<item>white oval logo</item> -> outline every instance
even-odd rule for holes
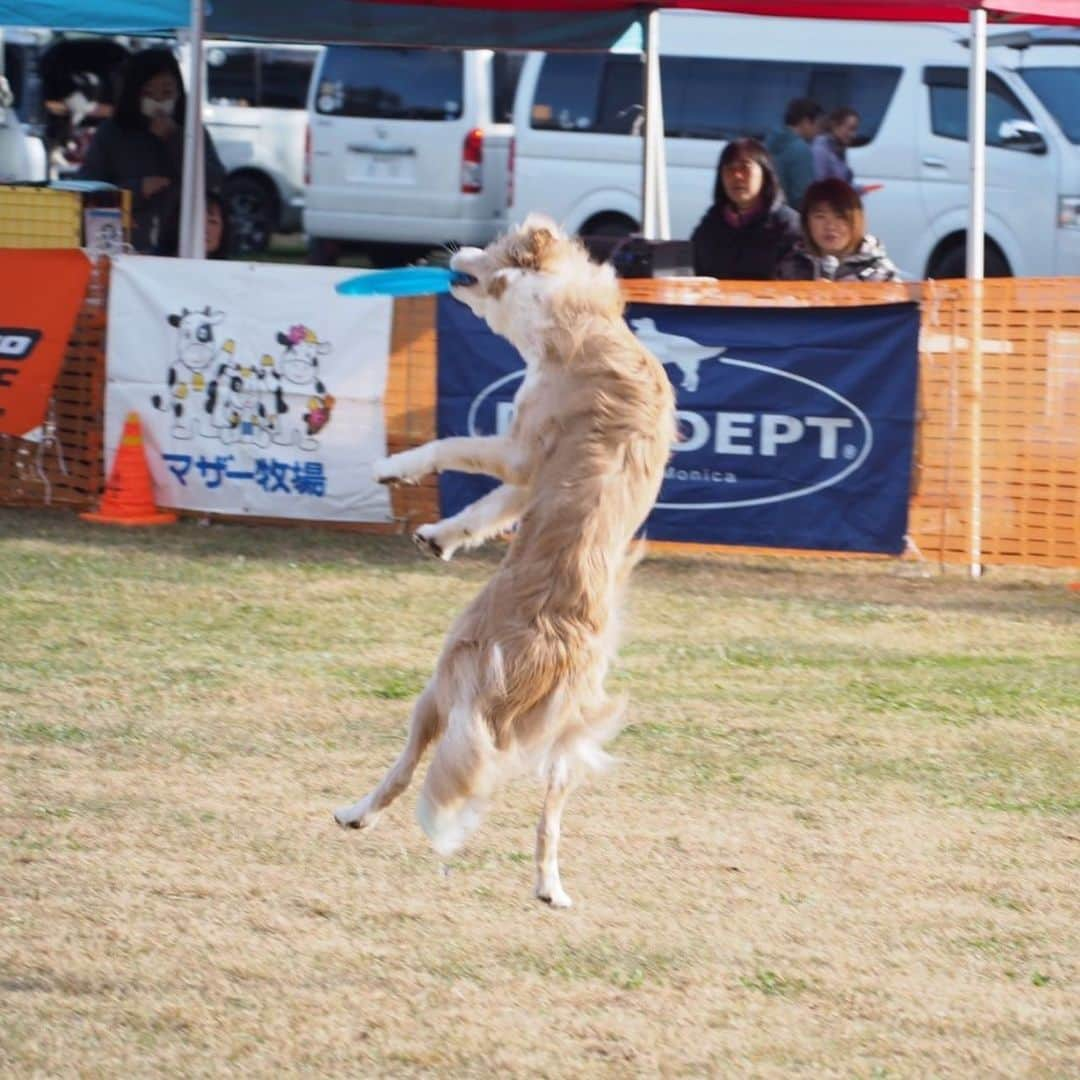
[[[829,387],[804,376],[759,363],[732,358],[716,348],[709,359],[714,363],[753,370],[791,382],[804,397],[822,395],[832,404],[814,411],[811,405],[786,413],[698,412],[689,403],[678,409],[685,439],[674,451],[656,508],[669,511],[729,509],[770,504],[801,498],[838,484],[858,470],[866,460],[873,446],[873,432],[869,419],[858,406]],[[785,453],[812,457],[815,475],[811,481],[785,490],[767,490],[755,495],[726,498],[670,501],[663,496],[669,484],[717,484],[736,489],[749,486],[741,474],[748,459],[778,459]],[[512,399],[526,373],[524,367],[488,383],[471,402],[466,419],[469,436],[500,434],[508,430],[513,413]],[[785,483],[784,469],[773,469],[771,475],[754,476],[757,486],[776,487]],[[680,454],[697,451],[695,462],[684,467],[679,462]],[[686,372],[680,381],[686,391]]]
[[[676,502],[658,501],[655,507],[667,510],[734,508],[770,504],[803,497],[839,483],[861,467],[873,447],[873,433],[869,418],[856,405],[829,387],[802,376],[766,365],[718,355],[716,363],[750,369],[791,381],[812,392],[820,393],[840,405],[850,415],[846,417],[780,414],[718,413],[712,426],[703,415],[688,409],[679,411],[682,419],[694,418],[691,449],[700,449],[706,439],[712,438],[717,458],[729,463],[740,457],[777,457],[780,448],[801,442],[809,436],[817,441],[817,457],[823,461],[836,461],[844,466],[834,473],[788,490],[747,497],[690,502],[683,500]],[[681,449],[677,446],[666,477],[677,481],[697,480],[702,472],[711,471],[715,480],[738,483],[738,477],[721,469],[680,468],[676,460]],[[861,444],[849,437],[840,445],[840,431],[862,434]]]

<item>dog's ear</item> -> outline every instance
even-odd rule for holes
[[[539,227],[534,229],[523,238],[523,243],[519,253],[518,264],[524,269],[538,271],[542,269],[548,255],[557,243],[557,238],[548,228]]]
[[[491,298],[496,300],[500,299],[506,290],[509,284],[509,273],[506,271],[499,271],[492,276],[487,285],[486,291]]]

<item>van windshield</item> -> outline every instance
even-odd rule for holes
[[[1076,107],[1080,99],[1080,67],[1029,68],[1019,72],[1025,81],[1052,115],[1067,138],[1074,144],[1080,144],[1080,110]]]
[[[460,118],[463,106],[463,57],[459,51],[381,47],[332,47],[327,50],[315,94],[315,111],[324,114],[351,117],[448,121]]]

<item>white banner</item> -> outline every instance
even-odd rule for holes
[[[159,506],[251,516],[366,522],[391,521],[388,492],[371,479],[372,463],[387,452],[383,408],[389,356],[393,303],[391,298],[338,296],[333,287],[357,271],[281,265],[122,256],[112,262],[107,351],[106,445],[110,467],[128,411],[138,412]]]

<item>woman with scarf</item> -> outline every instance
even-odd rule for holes
[[[714,190],[714,202],[691,236],[695,274],[731,280],[766,280],[774,278],[779,261],[792,249],[800,234],[798,214],[785,203],[772,160],[762,143],[753,138],[741,138],[728,143],[720,156]]]

